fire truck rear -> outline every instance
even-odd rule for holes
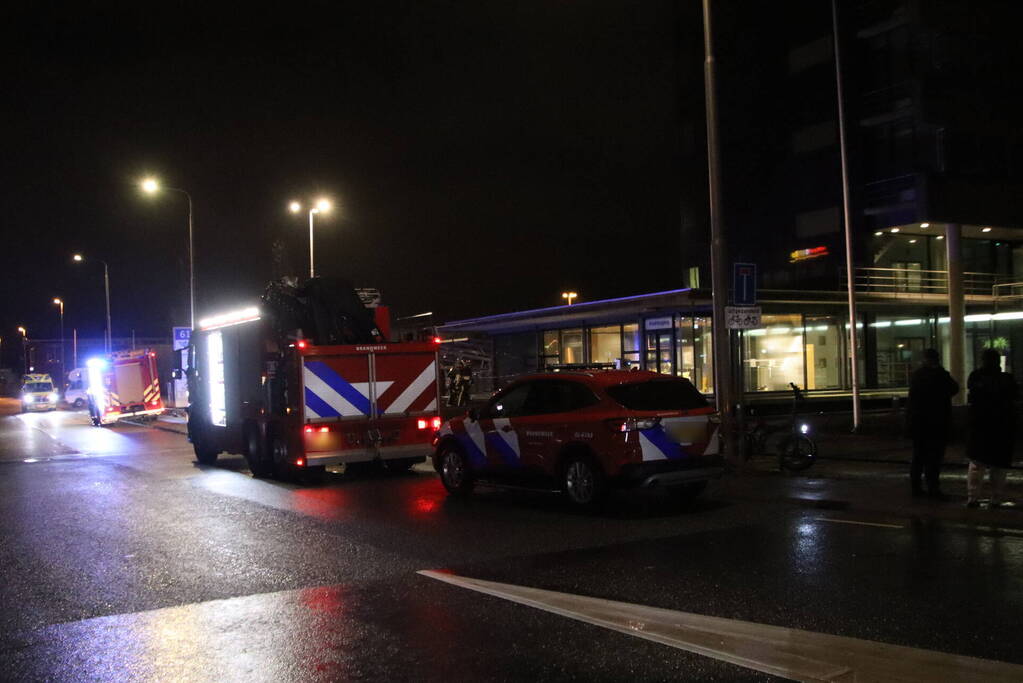
[[[113,423],[123,418],[160,415],[165,409],[161,395],[157,365],[156,352],[147,349],[112,353],[108,356],[92,358],[87,361],[89,411],[92,423],[97,426]]]
[[[212,464],[221,452],[244,455],[254,476],[287,478],[305,471],[322,471],[325,466],[380,461],[392,468],[406,468],[427,458],[434,431],[440,426],[437,345],[430,343],[384,343],[370,314],[346,282],[316,279],[299,286],[294,283],[271,283],[260,305],[202,319],[192,335],[189,387],[190,398],[188,431],[198,462]]]

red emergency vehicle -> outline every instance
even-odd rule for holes
[[[254,476],[289,476],[304,471],[321,471],[327,465],[380,461],[391,468],[406,468],[425,460],[430,453],[433,434],[440,428],[437,345],[433,343],[331,343],[338,340],[380,335],[365,308],[335,315],[306,314],[320,305],[314,299],[278,294],[264,298],[263,305],[205,319],[192,334],[188,433],[199,462],[214,463],[220,451],[244,455]],[[363,307],[349,300],[344,305]]]
[[[437,435],[433,463],[449,493],[467,496],[477,479],[561,488],[572,502],[584,507],[597,503],[610,486],[666,486],[686,496],[697,495],[707,482],[723,473],[723,462],[719,454],[718,423],[715,411],[688,380],[650,372],[626,371],[594,371],[552,373],[523,376],[495,395],[482,409],[448,421]]]
[[[91,358],[87,362],[89,411],[92,423],[97,426],[113,423],[123,418],[160,415],[165,409],[160,388],[156,352],[149,349],[115,352],[107,356]]]

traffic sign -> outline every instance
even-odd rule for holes
[[[762,310],[760,306],[726,306],[725,311],[726,325],[728,329],[757,329],[761,327],[761,316]]]
[[[735,306],[755,306],[757,297],[757,268],[756,264],[748,263],[733,263],[733,302]]]
[[[186,348],[190,343],[191,327],[173,327],[172,346],[173,350],[180,350]]]

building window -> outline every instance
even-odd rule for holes
[[[613,364],[622,357],[622,340],[621,329],[619,325],[591,328],[589,331],[590,363],[604,363]]]
[[[640,353],[640,335],[638,323],[624,324],[622,330],[622,347],[623,351],[622,356],[622,369],[630,369],[634,367],[638,368],[641,364]]]
[[[879,387],[899,387],[908,386],[910,374],[921,358],[923,350],[930,346],[932,338],[931,321],[926,317],[913,318],[903,317],[898,318],[879,316],[871,325],[875,334],[876,344],[877,382]]]
[[[743,337],[745,384],[746,390],[752,392],[788,391],[790,382],[805,387],[804,360],[804,333],[801,316],[796,315],[766,315],[762,317],[763,328],[746,331]]]
[[[541,359],[541,368],[560,363],[560,335],[558,330],[548,330],[543,332],[542,338]]]
[[[806,316],[804,320],[806,383],[807,390],[842,388],[845,384],[844,376],[847,371],[845,365],[843,320],[835,316],[823,316]]]
[[[585,362],[583,351],[583,332],[581,328],[561,330],[561,363],[566,364],[580,364]]]

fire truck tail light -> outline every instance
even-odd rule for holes
[[[305,463],[304,459],[300,458],[299,458],[295,460],[295,465],[299,467],[301,467],[305,465]]]
[[[298,340],[296,344],[297,348],[302,349],[303,349],[307,348],[308,344],[309,343],[305,340]]]
[[[442,425],[442,420],[439,416],[435,417],[431,420],[431,424],[434,430],[439,430]]]
[[[425,419],[418,419],[417,422],[417,428],[420,430],[426,430],[429,424],[427,420]]]
[[[304,429],[305,433],[312,433],[313,431],[313,427],[307,425]]]
[[[433,337],[433,343],[438,344],[442,343],[442,338],[438,336],[434,336],[436,337]]]
[[[330,431],[329,427],[325,426],[323,426],[319,428],[319,432],[322,433],[327,433]]]

